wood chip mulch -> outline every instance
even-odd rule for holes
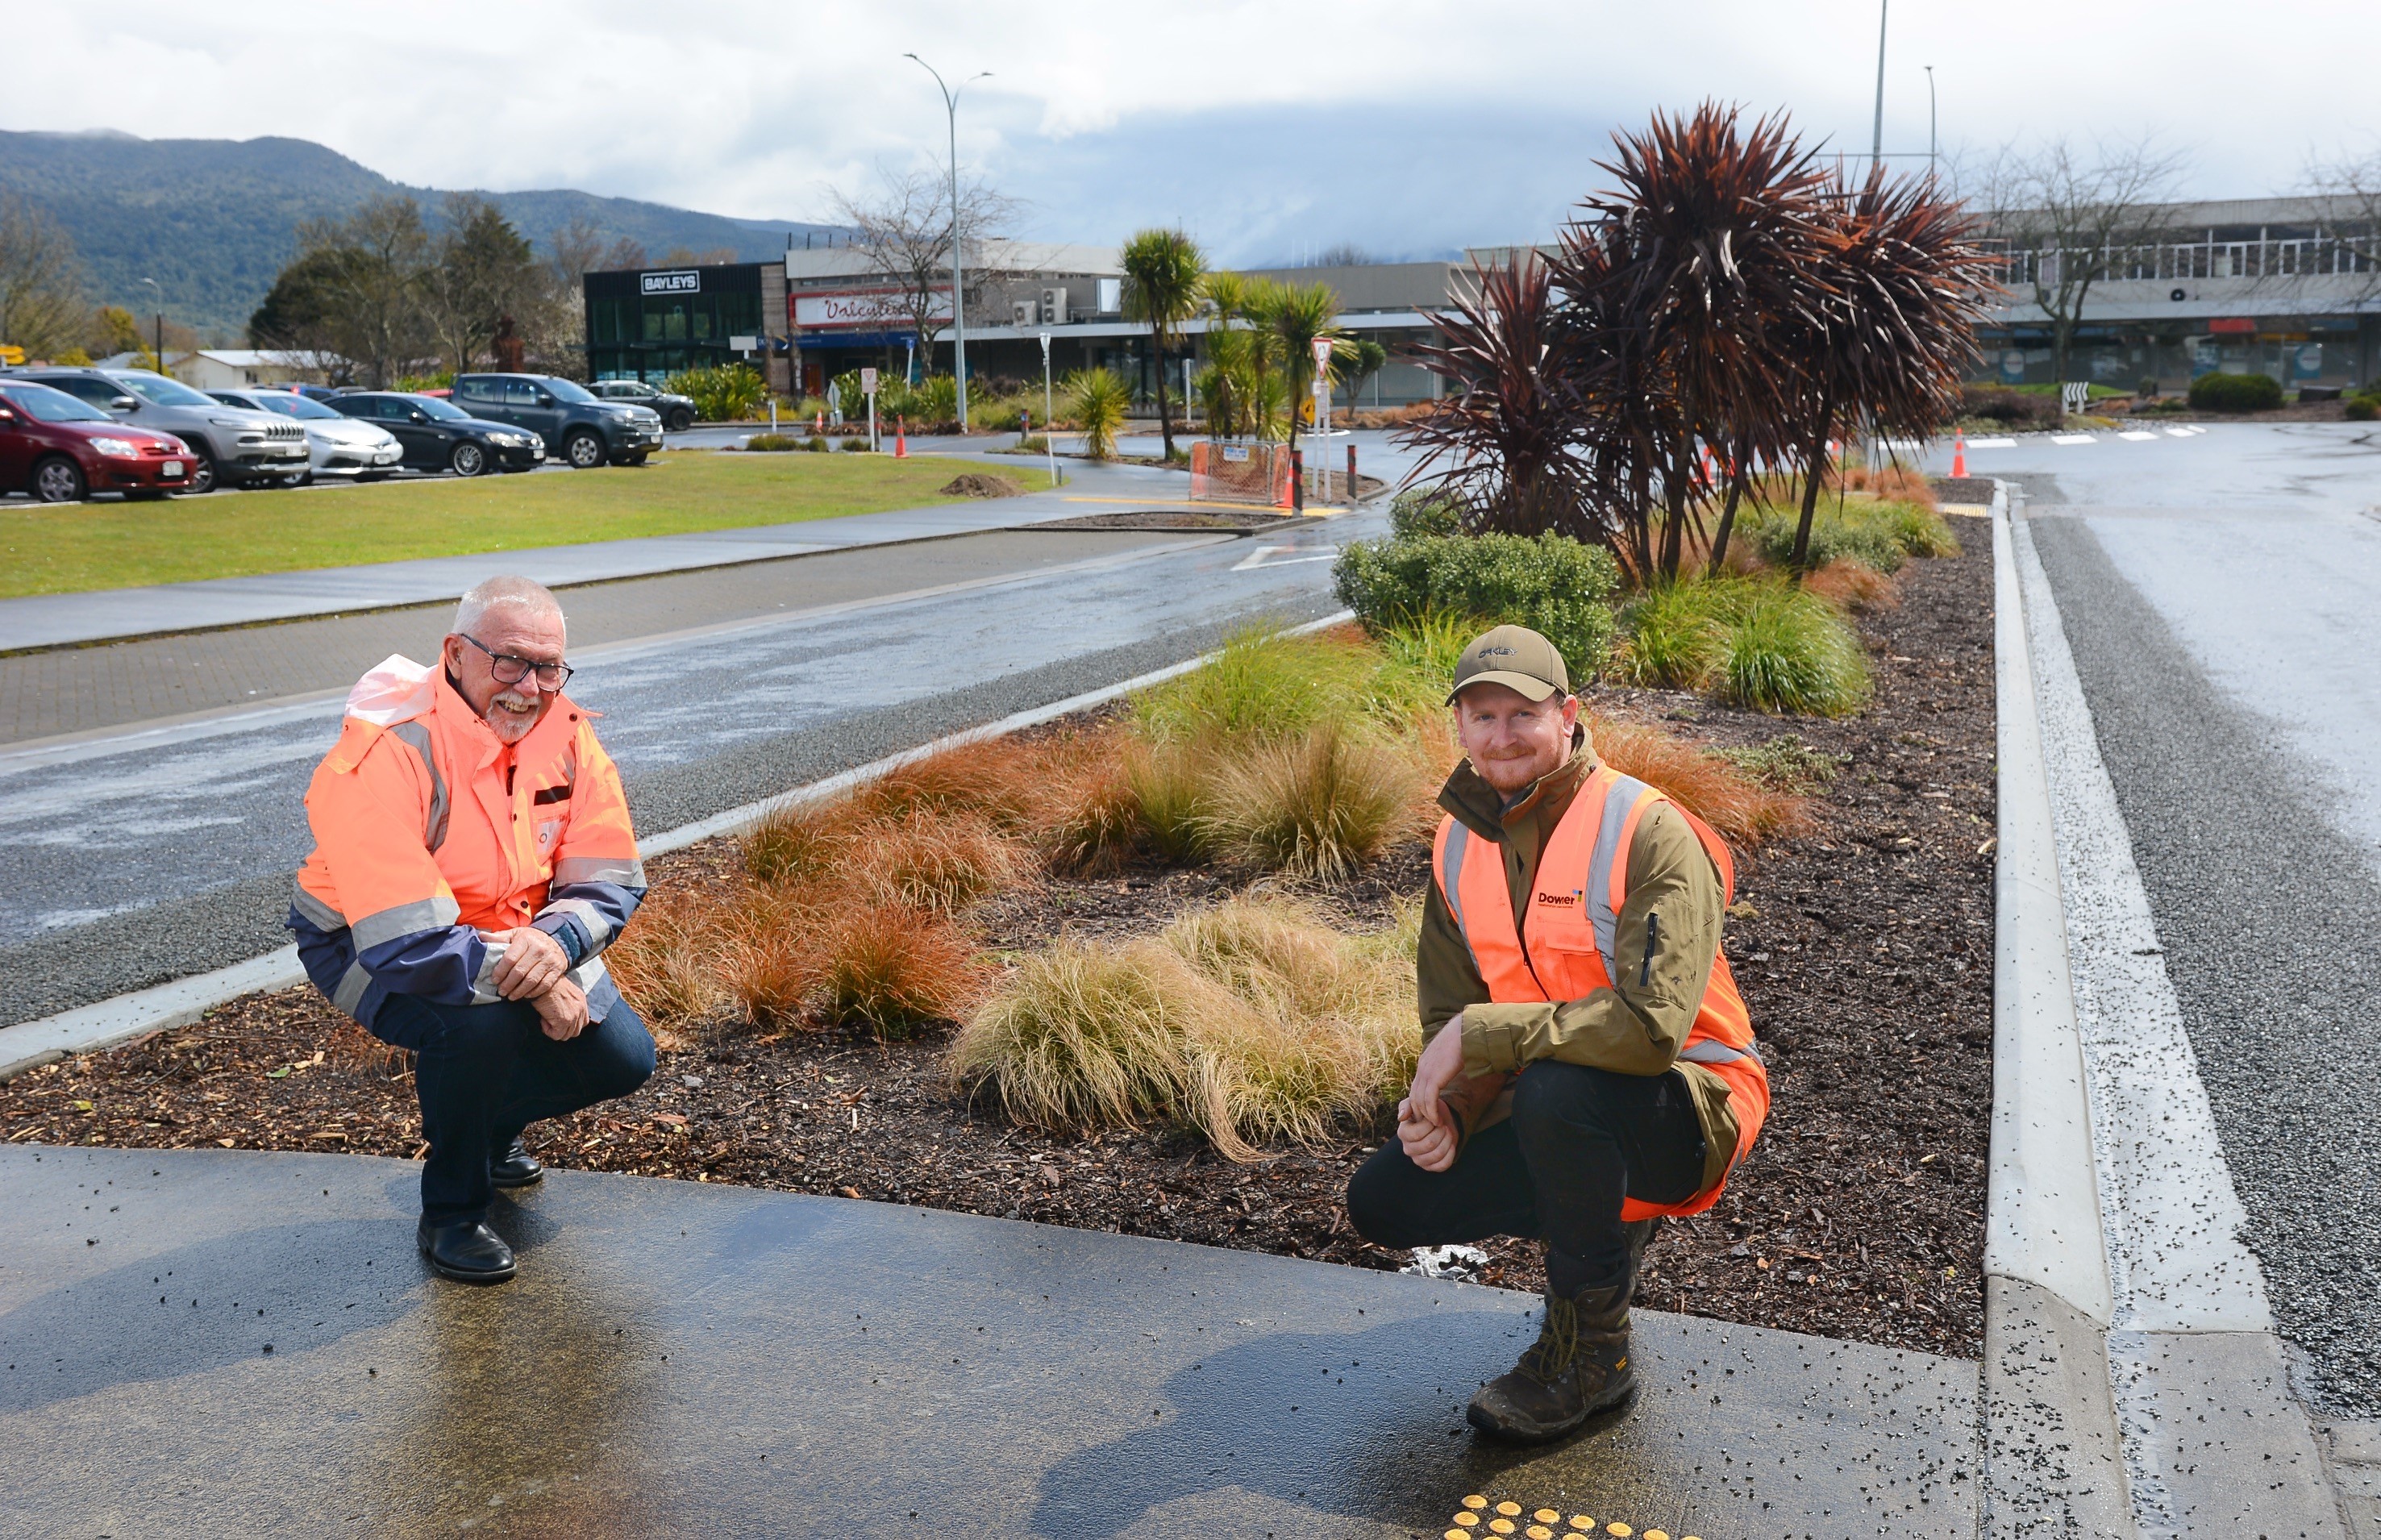
[[[1982,1351],[1981,1275],[1991,1070],[1993,731],[1990,542],[1981,522],[1959,519],[1968,553],[1905,568],[1900,607],[1863,619],[1879,684],[1875,708],[1855,721],[1777,720],[1679,695],[1606,690],[1593,703],[1605,715],[1652,719],[1711,748],[1758,746],[1788,732],[1844,762],[1808,836],[1776,841],[1743,863],[1727,945],[1770,1062],[1776,1105],[1761,1142],[1712,1213],[1669,1226],[1649,1256],[1640,1302],[1738,1322],[1973,1358]],[[654,1079],[634,1096],[531,1131],[533,1145],[552,1165],[893,1201],[1380,1267],[1410,1260],[1364,1244],[1348,1229],[1341,1193],[1381,1131],[1350,1130],[1344,1143],[1238,1167],[1182,1133],[1159,1129],[1082,1142],[1012,1127],[954,1093],[941,1070],[941,1033],[896,1043],[844,1034],[722,1039],[665,1050]],[[405,1056],[385,1047],[304,989],[234,1001],[193,1026],[31,1071],[0,1087],[0,1137],[9,1142],[330,1151],[414,1157],[422,1148]],[[1146,872],[1102,881],[1055,881],[988,906],[978,917],[994,947],[1022,948],[1054,935],[1140,933],[1234,886],[1212,872]],[[1376,923],[1427,878],[1418,846],[1317,900],[1350,922]],[[1542,1283],[1532,1245],[1497,1241],[1483,1280],[1529,1289]],[[657,882],[720,881],[730,856],[700,846],[654,862]]]

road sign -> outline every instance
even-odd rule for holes
[[[861,386],[864,394],[872,397],[877,394],[878,386],[878,371],[872,367],[864,367],[861,370]]]

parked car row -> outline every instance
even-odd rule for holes
[[[103,492],[146,498],[226,486],[295,486],[315,479],[377,481],[408,470],[462,475],[533,470],[552,458],[577,469],[641,464],[664,443],[663,411],[639,399],[608,400],[567,379],[519,373],[464,374],[441,394],[275,387],[201,392],[150,371],[43,367],[0,370],[0,495],[21,490],[44,502],[71,502]],[[692,403],[640,386],[665,409],[682,402],[690,422]]]

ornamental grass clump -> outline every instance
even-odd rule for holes
[[[881,1037],[905,1036],[927,1022],[958,1017],[980,991],[983,972],[969,938],[946,914],[896,901],[849,907],[828,918],[822,938],[814,992],[816,1008],[834,1023],[864,1026]]]
[[[1700,750],[1657,728],[1635,724],[1598,720],[1590,726],[1593,748],[1600,763],[1656,788],[1703,821],[1733,845],[1746,847],[1808,827],[1807,800],[1801,796],[1770,787],[1723,754]]]
[[[977,814],[917,809],[898,818],[880,819],[866,826],[853,848],[854,861],[845,880],[876,905],[901,905],[946,916],[958,913],[985,897],[1021,882],[1028,874],[1023,847]]]
[[[1330,880],[1345,878],[1398,837],[1418,833],[1429,771],[1419,756],[1388,744],[1357,736],[1339,723],[1325,722],[1295,739],[1259,742],[1216,764],[1200,816],[1207,846],[1228,858],[1271,870]]]
[[[1249,629],[1234,635],[1203,666],[1140,693],[1131,703],[1131,725],[1149,742],[1277,739],[1300,734],[1320,722],[1344,716],[1364,701],[1378,666],[1377,654],[1359,639],[1333,636],[1292,636]]]
[[[1851,715],[1866,704],[1873,688],[1865,654],[1856,633],[1835,607],[1801,588],[1781,584],[1755,584],[1730,626],[1728,654],[1713,691],[1722,701],[1766,713],[1837,716]]]
[[[1302,907],[1280,899],[1241,898],[1187,913],[1158,935],[1111,945],[1064,941],[1025,960],[995,988],[955,1039],[949,1064],[955,1081],[974,1094],[991,1094],[1012,1120],[1079,1135],[1160,1118],[1203,1133],[1227,1159],[1252,1160],[1267,1142],[1320,1143],[1348,1119],[1369,1125],[1410,1075],[1416,1047],[1410,960],[1397,949],[1337,933]]]

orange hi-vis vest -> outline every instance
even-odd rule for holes
[[[1503,860],[1496,849],[1475,853],[1476,836],[1453,817],[1443,818],[1435,844],[1434,873],[1442,898],[1463,935],[1494,1003],[1564,1002],[1612,987],[1618,918],[1624,904],[1632,837],[1648,808],[1664,801],[1686,820],[1719,870],[1726,901],[1732,898],[1733,865],[1727,846],[1703,821],[1642,782],[1600,765],[1587,776],[1540,856],[1524,931],[1516,925]],[[1726,1083],[1739,1134],[1728,1169],[1749,1152],[1769,1106],[1769,1087],[1747,1012],[1723,952],[1716,955],[1712,974],[1679,1058],[1704,1067]],[[1623,1221],[1700,1213],[1716,1203],[1727,1181],[1722,1179],[1680,1204],[1666,1205],[1625,1199]]]

